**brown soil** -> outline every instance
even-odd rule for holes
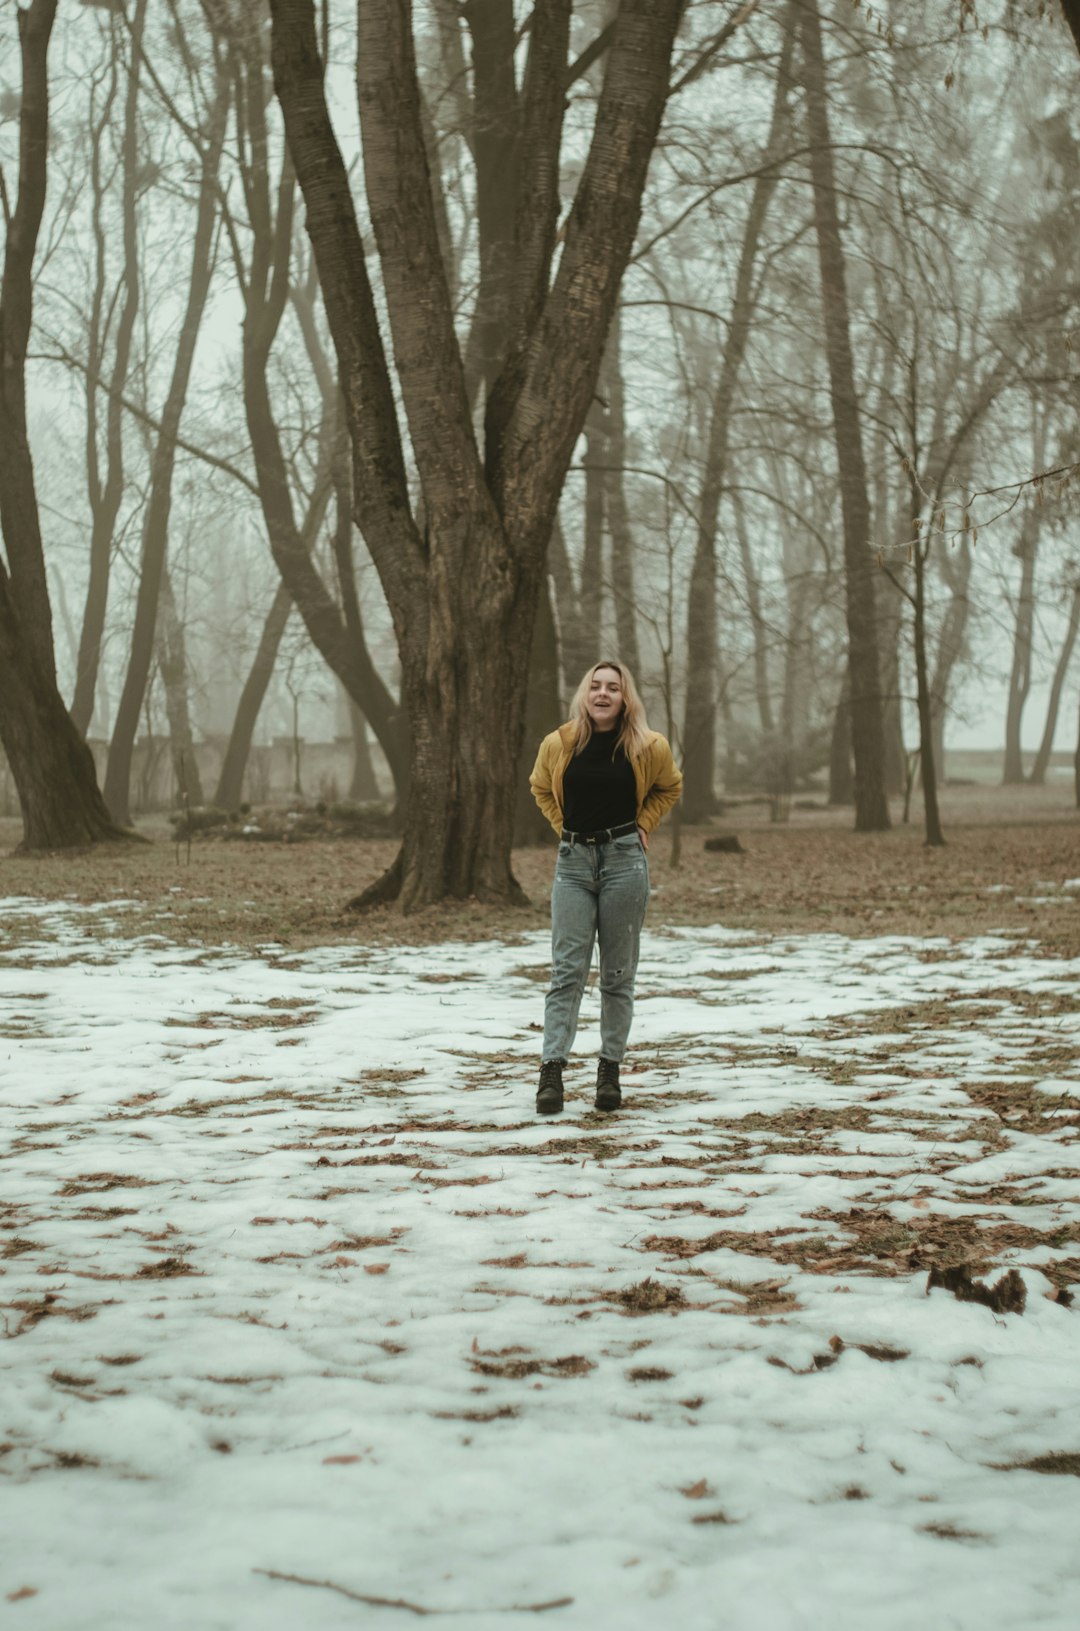
[[[650,928],[712,924],[769,934],[815,931],[955,937],[992,933],[1031,939],[1065,955],[1080,952],[1080,891],[1060,888],[1080,873],[1080,821],[1065,785],[1041,789],[951,788],[943,799],[947,846],[928,850],[917,822],[882,834],[856,835],[849,810],[796,810],[787,824],[771,824],[760,805],[730,811],[721,824],[683,830],[681,866],[672,869],[670,828],[652,840]],[[0,896],[135,903],[107,918],[110,933],[156,934],[185,943],[301,948],[316,943],[433,943],[441,940],[508,937],[545,927],[554,852],[547,846],[515,852],[515,872],[534,904],[526,908],[497,910],[469,901],[447,903],[405,918],[386,908],[358,917],[344,912],[344,903],[387,867],[396,849],[391,841],[334,837],[298,843],[240,843],[210,836],[177,848],[163,821],[146,825],[153,844],[36,856],[15,854],[19,823],[0,820]],[[705,852],[704,841],[719,830],[738,830],[744,854]],[[4,918],[9,937],[35,938],[35,926],[9,909]],[[927,957],[948,957],[948,947],[928,947]]]

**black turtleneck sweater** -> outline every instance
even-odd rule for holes
[[[563,829],[575,832],[591,832],[635,821],[637,805],[636,783],[632,767],[623,750],[616,747],[618,731],[600,732],[594,730],[584,749],[572,757],[564,773],[563,794]]]

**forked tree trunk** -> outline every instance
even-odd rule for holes
[[[1051,756],[1061,698],[1080,623],[1080,582],[1073,587],[1070,608],[1069,619],[1053,677],[1042,739],[1033,764],[1029,779],[1033,785],[1043,785]]]
[[[0,521],[5,555],[0,560],[0,738],[17,791],[24,825],[23,849],[63,849],[123,836],[111,820],[98,789],[93,758],[64,705],[56,683],[52,627],[33,468],[26,422],[25,367],[32,317],[33,261],[46,195],[48,130],[47,54],[57,0],[36,0],[17,14],[22,76],[17,204],[8,219],[0,300]]]
[[[397,897],[406,911],[452,896],[500,902],[523,899],[510,867],[517,770],[522,745],[528,664],[547,550],[563,480],[596,386],[603,346],[639,219],[642,189],[667,92],[670,58],[683,0],[625,0],[619,13],[589,152],[561,236],[561,256],[552,278],[559,210],[559,165],[570,16],[570,0],[555,0],[534,9],[519,111],[519,155],[505,357],[488,393],[483,454],[477,445],[431,195],[409,9],[397,0],[367,0],[358,10],[357,80],[367,198],[381,266],[397,377],[424,499],[422,530],[412,509],[393,391],[345,167],[329,120],[311,0],[271,0],[274,74],[339,363],[352,443],[356,516],[382,580],[400,648],[403,702],[411,728],[412,770],[401,854],[391,871],[361,901]]]
[[[811,144],[810,162],[819,257],[827,359],[838,463],[843,530],[851,705],[851,732],[854,767],[855,830],[860,831],[886,830],[890,824],[884,772],[884,738],[873,574],[876,569],[870,545],[870,510],[861,436],[860,412],[851,346],[846,271],[839,221],[818,0],[803,0],[801,26],[808,132]]]

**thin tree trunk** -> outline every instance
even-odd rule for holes
[[[626,445],[625,392],[621,353],[621,323],[617,310],[611,328],[600,390],[607,400],[607,467],[604,500],[611,543],[611,593],[614,609],[617,654],[636,677],[639,673],[640,661],[636,618],[635,551],[625,484]]]
[[[830,806],[850,806],[854,801],[854,779],[852,771],[851,702],[850,670],[846,664],[838,700],[835,707],[830,745],[828,802]]]
[[[549,564],[556,616],[561,696],[566,706],[582,675],[594,660],[595,643],[585,627],[580,596],[574,577],[560,520],[556,514],[549,551]]]
[[[557,645],[549,586],[545,581],[540,592],[536,622],[529,659],[529,674],[524,731],[516,781],[517,795],[514,830],[514,845],[537,844],[551,841],[551,828],[533,799],[528,781],[538,742],[552,727],[552,721],[558,719],[561,712],[558,684]]]
[[[1033,503],[1024,516],[1020,535],[1012,551],[1022,564],[1016,609],[1013,651],[1006,712],[1005,746],[1002,785],[1019,785],[1025,780],[1021,741],[1022,718],[1030,688],[1032,664],[1035,605],[1035,569],[1041,526],[1041,512]]]
[[[921,514],[921,495],[916,487],[912,494],[915,583],[913,619],[913,638],[920,734],[920,764],[924,803],[925,827],[925,841],[928,846],[939,847],[945,843],[941,825],[937,793],[937,770],[933,749],[933,726],[928,665],[925,619],[925,577],[929,539],[923,542],[913,521]]]
[[[187,396],[199,331],[212,278],[214,233],[218,217],[218,169],[225,136],[229,96],[227,79],[219,64],[215,94],[203,150],[189,286],[172,375],[153,458],[150,489],[143,526],[140,573],[128,666],[111,739],[104,791],[107,804],[117,820],[128,823],[132,754],[152,659],[161,585],[165,566],[179,428]]]
[[[761,728],[766,739],[770,738],[774,729],[774,720],[768,668],[767,629],[763,613],[760,583],[757,576],[749,534],[742,505],[736,498],[733,508],[736,520],[736,530],[748,610],[750,615],[756,700]]]
[[[881,575],[876,586],[881,640],[881,672],[886,787],[889,794],[901,796],[905,788],[907,759],[902,730],[900,639],[904,620],[901,600],[890,587],[888,579]],[[878,535],[888,536],[883,530]]]
[[[204,795],[196,757],[190,717],[189,684],[185,631],[177,607],[170,574],[167,565],[163,571],[157,636],[159,667],[165,692],[175,784],[181,801],[194,808],[204,805]]]
[[[713,809],[716,775],[715,753],[719,639],[718,631],[716,543],[720,503],[725,484],[731,416],[757,302],[754,273],[767,213],[778,179],[778,171],[764,167],[754,185],[740,252],[727,337],[713,399],[702,483],[697,505],[698,527],[689,590],[686,645],[687,667],[695,682],[687,688],[683,730],[684,785],[681,815],[686,822],[698,822]],[[783,40],[766,153],[777,155],[787,126],[796,7],[788,4],[783,19]]]
[[[111,820],[98,789],[93,758],[62,701],[56,681],[52,625],[34,475],[26,420],[25,370],[33,307],[33,261],[46,197],[48,136],[48,50],[57,0],[38,0],[17,12],[21,62],[18,195],[14,211],[8,216],[0,300],[0,527],[6,560],[0,557],[0,738],[18,794],[23,821],[23,849],[60,849],[123,836]]]
[[[101,143],[107,120],[95,131],[91,154],[91,178],[94,201],[95,279],[85,386],[87,407],[86,441],[91,523],[89,575],[76,667],[76,680],[71,712],[77,728],[85,735],[92,720],[106,614],[111,563],[117,521],[124,492],[123,397],[130,365],[131,347],[140,296],[136,204],[136,179],[138,168],[138,106],[142,43],[148,0],[138,0],[128,28],[131,58],[125,100],[122,157],[123,294],[110,374],[106,409],[105,478],[101,481],[97,405],[103,370],[105,329],[106,237],[102,220]]]
[[[360,710],[350,697],[349,701],[349,715],[353,744],[353,766],[349,792],[350,800],[362,803],[373,803],[379,800],[379,791],[367,735],[366,721]]]
[[[965,529],[955,556],[945,548],[936,557],[950,592],[950,599],[940,628],[933,671],[930,683],[933,749],[939,785],[946,780],[945,731],[949,708],[949,695],[953,671],[964,653],[967,627],[970,618],[971,602],[968,592],[972,568],[972,552],[969,534]]]
[[[586,646],[585,661],[580,672],[571,678],[575,685],[586,668],[596,662],[602,654],[603,639],[602,628],[604,608],[603,583],[603,539],[606,495],[607,425],[602,403],[597,399],[592,404],[585,427],[584,484],[584,528],[579,600],[583,640]]]
[[[805,0],[800,14],[808,130],[812,149],[810,163],[818,244],[828,372],[837,451],[843,529],[851,701],[851,732],[854,763],[855,830],[859,831],[887,830],[890,822],[884,772],[884,742],[874,580],[874,560],[870,547],[870,517],[859,408],[851,346],[846,271],[837,206],[824,57],[817,0]]]
[[[1050,760],[1057,723],[1060,701],[1080,624],[1080,582],[1073,586],[1068,623],[1053,677],[1042,739],[1030,773],[1030,782],[1034,785],[1043,785]]]
[[[280,581],[267,614],[253,660],[239,698],[213,802],[217,808],[234,811],[242,801],[243,781],[260,710],[273,672],[281,642],[293,604],[289,589]]]

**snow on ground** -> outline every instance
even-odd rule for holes
[[[1076,1627],[1080,1617],[1080,1481],[1015,1465],[1080,1469],[1078,1314],[1054,1289],[1079,1278],[1076,965],[1000,941],[946,942],[676,931],[646,937],[624,1113],[605,1119],[590,1111],[598,1001],[587,996],[566,1115],[540,1123],[532,1111],[546,947],[540,935],[501,944],[240,954],[118,937],[112,907],[98,910],[0,902],[0,1322],[0,1604],[11,1627],[253,1631],[398,1626],[422,1609],[477,1628],[515,1625],[538,1609],[553,1626],[733,1631]],[[1028,1291],[1025,1312],[1005,1314],[927,1286],[927,1266],[959,1255],[997,1276],[1016,1265]]]

